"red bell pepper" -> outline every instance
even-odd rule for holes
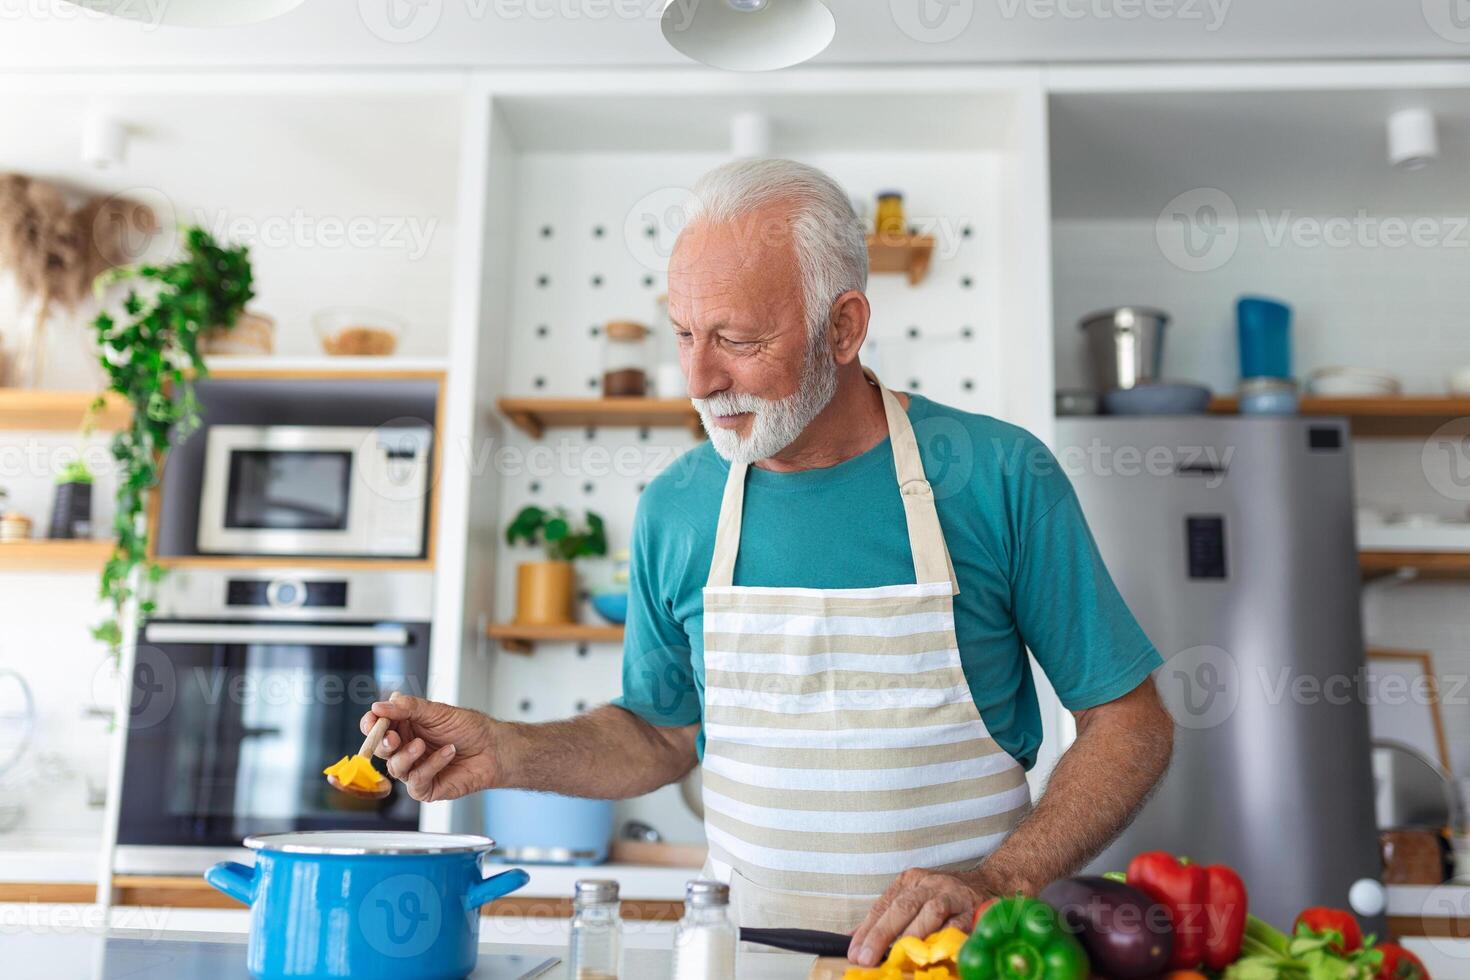
[[[1400,945],[1393,943],[1380,943],[1375,948],[1384,954],[1377,975],[1377,980],[1430,980],[1430,975],[1422,962],[1413,954]]]
[[[1296,919],[1293,931],[1297,935],[1306,935],[1330,939],[1329,948],[1342,956],[1362,948],[1362,934],[1356,919],[1348,912],[1337,909],[1321,907],[1312,907],[1301,912]]]
[[[1207,887],[1205,920],[1204,963],[1210,970],[1222,971],[1239,957],[1246,926],[1248,908],[1246,890],[1243,882],[1235,871],[1224,865],[1210,865],[1205,868]]]
[[[1205,916],[1209,890],[1208,876],[1204,867],[1190,863],[1162,851],[1142,853],[1134,857],[1127,869],[1126,882],[1141,890],[1166,910],[1174,932],[1173,948],[1168,964],[1171,969],[1186,970],[1197,966],[1205,959],[1206,941]]]

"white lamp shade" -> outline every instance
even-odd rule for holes
[[[660,24],[665,39],[684,55],[710,66],[735,71],[768,71],[796,65],[815,56],[829,45],[835,34],[835,19],[822,0],[768,0],[764,6],[753,10],[736,9],[726,0],[666,0]]]
[[[305,0],[165,0],[161,4],[139,0],[67,0],[85,8],[131,20],[187,27],[218,27],[239,26],[267,20],[284,14],[302,4]]]

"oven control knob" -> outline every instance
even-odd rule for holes
[[[302,581],[294,579],[274,579],[268,585],[266,595],[269,605],[276,608],[285,608],[292,609],[301,607],[305,603],[307,590],[305,585]]]

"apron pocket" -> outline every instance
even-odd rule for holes
[[[813,929],[846,934],[856,929],[867,915],[877,897],[827,896],[777,890],[759,885],[745,876],[737,869],[732,869],[730,882],[732,906],[738,926],[756,928],[790,928]],[[746,948],[758,948],[747,944]]]

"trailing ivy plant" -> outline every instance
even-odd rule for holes
[[[142,264],[109,270],[97,279],[98,292],[117,282],[132,282],[119,316],[102,311],[93,322],[101,364],[109,379],[107,391],[124,396],[132,407],[131,423],[114,437],[110,451],[119,464],[114,521],[115,548],[102,569],[99,594],[110,606],[110,616],[91,631],[117,655],[122,646],[124,613],[135,597],[140,617],[152,613],[151,587],[163,577],[163,568],[148,560],[148,530],[144,514],[148,494],[157,484],[163,462],[172,442],[182,441],[200,422],[192,380],[208,373],[198,347],[200,333],[216,326],[232,327],[253,294],[248,248],[222,246],[206,231],[195,226],[182,230],[183,257],[167,265]],[[92,409],[100,410],[105,396],[100,394]]]

